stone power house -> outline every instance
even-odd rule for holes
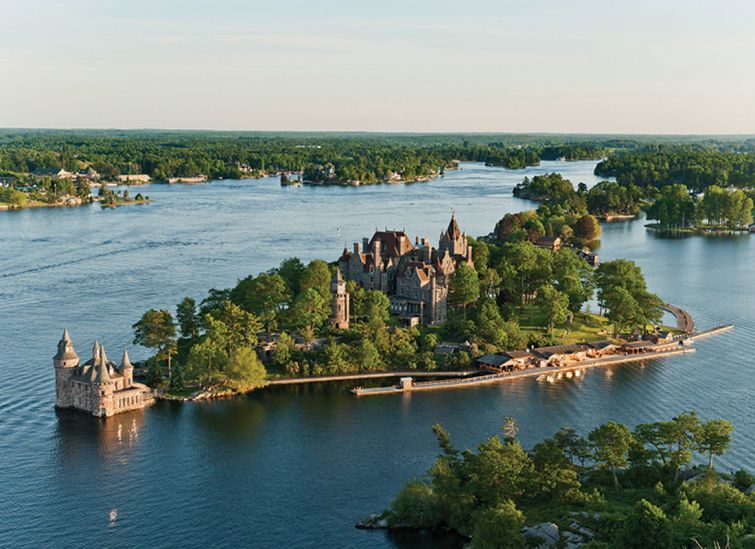
[[[144,408],[146,404],[145,395],[151,395],[150,389],[145,385],[133,382],[133,367],[125,350],[123,354],[121,365],[117,366],[108,360],[103,346],[95,341],[92,358],[82,365],[67,330],[65,330],[58,344],[58,350],[53,359],[56,377],[56,408],[70,408],[86,412],[99,417],[107,417],[126,411]]]
[[[355,242],[352,253],[345,248],[339,260],[339,268],[346,279],[355,281],[366,290],[381,290],[389,296],[391,311],[409,323],[437,324],[446,321],[449,278],[462,262],[472,265],[472,248],[468,245],[466,234],[461,231],[453,215],[446,231],[441,233],[437,249],[432,246],[427,238],[415,239],[414,246],[405,231],[376,231],[370,240],[364,238],[362,244]]]

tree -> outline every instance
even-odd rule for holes
[[[284,368],[292,361],[296,347],[294,339],[288,332],[282,331],[279,336],[273,351],[273,361],[280,367]]]
[[[630,431],[625,425],[613,422],[609,422],[600,426],[589,433],[588,438],[593,450],[593,456],[596,461],[603,464],[608,467],[611,471],[616,491],[618,492],[619,488],[617,473],[617,468],[625,466],[628,464],[627,455],[628,451],[633,439]]]
[[[480,295],[479,281],[475,269],[471,266],[465,263],[461,263],[454,273],[450,276],[448,301],[453,306],[465,309],[470,304],[476,301]]]
[[[212,315],[208,315],[208,320],[218,321],[214,325],[214,329],[219,333],[224,332],[226,347],[226,353],[230,356],[234,350],[240,347],[248,347],[253,348],[257,345],[258,339],[257,335],[261,328],[261,323],[258,317],[244,310],[230,300],[225,300],[217,311]],[[218,323],[222,324],[222,328],[217,324]]]
[[[301,281],[305,268],[301,261],[297,258],[290,258],[283,261],[280,266],[276,271],[279,276],[284,280],[288,288],[290,295],[295,296],[300,293],[300,289]]]
[[[226,382],[238,391],[245,391],[256,388],[261,387],[265,385],[266,371],[253,348],[243,346],[235,349],[230,356],[225,369]]]
[[[363,371],[374,371],[382,369],[383,365],[381,358],[376,346],[367,338],[362,338],[355,350],[355,356],[357,368]]]
[[[507,325],[501,316],[500,311],[495,302],[489,299],[485,299],[480,306],[477,316],[475,332],[476,339],[479,339],[481,343],[486,343],[498,348],[505,348],[508,342],[507,331]]]
[[[586,460],[591,457],[589,443],[585,438],[578,436],[574,429],[564,427],[554,434],[554,440],[562,450],[572,464],[577,460],[579,461],[583,468]]]
[[[661,429],[664,442],[670,450],[669,455],[671,464],[674,468],[674,481],[676,484],[682,466],[692,460],[692,451],[695,447],[695,443],[698,432],[700,428],[700,422],[695,412],[686,412],[675,417],[669,422],[663,422]]]
[[[547,322],[548,334],[552,333],[555,324],[560,324],[566,321],[568,317],[568,311],[569,299],[565,294],[557,290],[551,285],[547,284],[540,287],[537,292],[535,303],[545,315]]]
[[[525,515],[517,509],[513,501],[507,500],[494,507],[483,510],[475,524],[472,536],[473,544],[476,549],[516,549],[525,546],[525,541],[521,531],[525,521]]]
[[[170,312],[166,310],[162,310],[150,309],[144,313],[140,320],[132,325],[134,332],[134,343],[148,348],[157,349],[157,358],[167,360],[169,379],[172,375],[171,364],[171,357],[175,353],[176,345],[176,327],[172,316]]]
[[[290,299],[290,294],[285,281],[280,275],[263,273],[255,277],[250,276],[240,280],[230,293],[230,299],[245,310],[258,316],[264,324],[268,336],[276,326],[279,313],[286,307]]]
[[[295,300],[290,310],[293,323],[301,328],[306,328],[310,331],[314,331],[322,325],[328,317],[330,313],[329,300],[314,288],[305,288]]]
[[[199,335],[200,324],[197,313],[196,302],[192,297],[186,297],[177,305],[176,316],[182,339],[193,341],[197,339]]]
[[[601,227],[599,222],[593,215],[585,214],[579,218],[574,226],[574,236],[582,242],[591,242],[598,239],[601,234]]]
[[[408,526],[415,528],[431,528],[437,526],[442,521],[437,511],[437,503],[431,486],[423,482],[417,481],[408,481],[390,505],[390,520],[393,525]]]
[[[595,272],[587,263],[571,250],[563,249],[552,254],[552,267],[554,287],[568,297],[568,308],[571,313],[577,313],[585,303],[592,298],[595,290]]]
[[[729,421],[721,419],[715,419],[702,423],[695,433],[695,441],[698,451],[708,454],[708,469],[713,471],[713,455],[721,456],[730,448],[731,442],[731,435],[733,431],[733,426]]]
[[[304,270],[300,280],[300,291],[304,292],[308,289],[315,289],[319,294],[325,298],[330,298],[330,289],[331,275],[327,262],[317,259],[310,262]]]
[[[644,499],[635,504],[626,520],[620,533],[621,542],[620,546],[625,547],[659,548],[672,546],[671,525],[663,510]]]
[[[602,308],[608,311],[606,316],[614,323],[616,331],[626,328],[640,327],[644,330],[649,323],[655,323],[659,321],[662,315],[660,298],[647,290],[646,282],[641,270],[633,261],[618,259],[601,264],[597,271],[598,300]]]
[[[362,303],[365,319],[369,323],[380,322],[385,323],[389,317],[390,302],[387,296],[384,292],[377,290],[371,290],[366,292]]]
[[[192,346],[189,353],[186,364],[186,371],[187,375],[201,383],[205,387],[210,384],[213,380],[215,372],[224,370],[228,359],[225,349],[225,341],[217,338],[210,334],[200,342]]]

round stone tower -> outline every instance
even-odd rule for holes
[[[56,406],[63,408],[73,406],[73,392],[71,383],[71,379],[80,363],[80,360],[74,349],[72,341],[66,328],[62,337],[58,344],[58,349],[56,354],[53,358],[53,365],[55,369],[56,377]]]

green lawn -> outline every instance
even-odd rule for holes
[[[608,320],[604,317],[593,313],[581,312],[576,314],[571,324],[566,323],[554,327],[553,335],[563,344],[583,342],[598,341],[608,338],[611,332],[611,327]],[[547,332],[546,319],[541,310],[533,304],[525,306],[523,311],[518,311],[519,325],[524,334],[543,334]]]

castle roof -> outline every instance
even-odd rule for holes
[[[99,364],[93,370],[94,374],[92,380],[93,383],[103,385],[112,383],[108,369],[107,358],[104,350],[104,346],[100,346],[100,353]]]
[[[404,231],[389,231],[376,231],[369,243],[370,249],[375,241],[380,241],[382,250],[390,257],[398,257],[403,255],[414,249],[410,239]]]
[[[58,349],[56,354],[53,358],[56,360],[74,360],[79,358],[74,349],[73,344],[67,329],[64,329],[62,337],[58,344]]]
[[[458,225],[455,218],[455,214],[452,214],[452,216],[447,229],[446,233],[451,239],[455,240],[459,238],[462,234]]]
[[[130,361],[129,356],[127,350],[124,350],[121,362],[121,366],[120,367],[121,371],[125,370],[126,369],[133,369],[133,365]]]

